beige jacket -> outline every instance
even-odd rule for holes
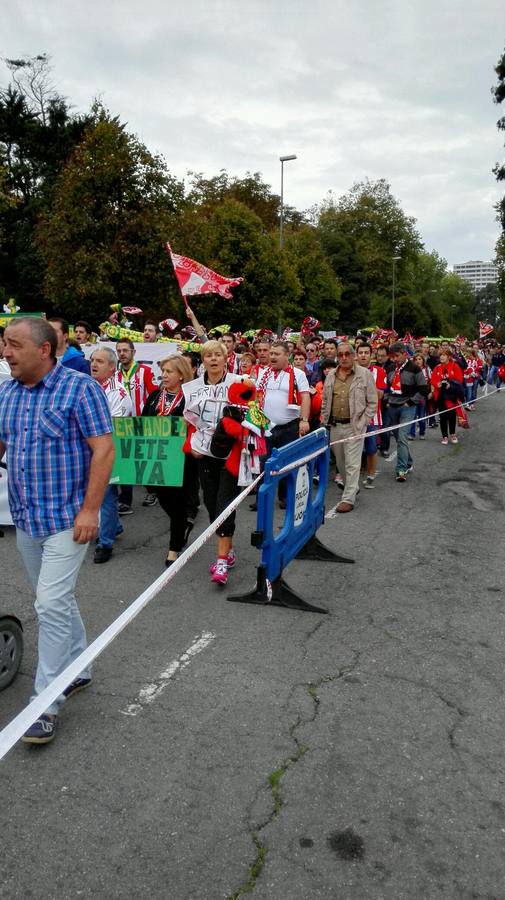
[[[378,403],[377,393],[373,376],[370,370],[354,363],[354,377],[350,385],[349,398],[351,425],[354,433],[363,434],[377,411]],[[336,374],[336,369],[332,369],[328,374],[324,383],[321,416],[322,425],[328,425],[331,415],[334,385]]]

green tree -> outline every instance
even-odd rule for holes
[[[316,231],[312,226],[306,224],[294,229],[288,229],[285,238],[285,249],[292,266],[297,275],[302,290],[300,296],[288,299],[284,312],[287,321],[296,331],[300,328],[302,319],[307,315],[312,315],[319,319],[322,327],[330,330],[337,325],[339,304],[342,287],[335,275]]]
[[[153,155],[114,118],[98,105],[93,109],[94,121],[56,180],[51,208],[41,219],[35,235],[45,264],[44,292],[70,319],[84,314],[93,321],[106,319],[110,303],[139,304],[147,314],[166,315],[173,309],[168,300],[173,281],[168,258],[164,250],[171,216],[182,195],[182,185],[168,173],[163,160]]]
[[[498,320],[500,303],[498,287],[497,283],[490,283],[477,291],[475,295],[475,303],[474,310],[476,325],[480,320],[496,326]]]
[[[279,227],[280,207],[280,197],[272,192],[271,186],[264,182],[260,173],[248,173],[242,178],[231,176],[223,169],[219,174],[210,178],[205,178],[202,173],[189,172],[190,186],[186,199],[190,206],[196,207],[210,215],[219,204],[227,200],[236,200],[246,206],[260,218],[266,230],[273,232]],[[304,221],[304,215],[291,207],[284,205],[284,221],[286,226],[296,227]]]
[[[440,291],[440,303],[442,310],[442,332],[449,336],[454,336],[459,333],[471,338],[475,331],[475,295],[472,287],[469,282],[454,273],[449,272],[444,275]]]
[[[400,256],[396,268],[398,296],[402,291],[402,278],[406,264],[422,250],[422,243],[415,226],[415,220],[404,213],[385,179],[372,182],[366,180],[355,184],[350,191],[335,202],[331,195],[315,212],[317,231],[334,272],[342,285],[340,312],[342,330],[351,332],[368,323],[370,314],[382,308],[384,321],[375,324],[386,324],[391,310],[393,256]]]
[[[261,218],[242,203],[231,198],[217,204],[209,216],[197,207],[187,207],[178,219],[173,247],[227,276],[244,278],[244,283],[233,289],[233,301],[212,295],[195,298],[194,305],[199,318],[208,328],[225,322],[235,329],[244,329],[248,327],[276,327],[279,318],[284,322],[284,310],[301,298],[302,289],[295,270],[286,254],[281,255],[276,242],[265,230]]]
[[[63,164],[81,137],[90,119],[84,117],[71,115],[66,101],[56,93],[49,79],[49,60],[43,55],[32,59],[6,60],[12,75],[12,82],[4,89],[0,89],[0,165],[4,171],[5,186],[16,202],[0,210],[0,230],[4,233],[0,251],[0,282],[10,294],[14,295],[23,309],[41,308],[43,271],[34,240],[34,229],[39,216],[50,204],[55,180]]]

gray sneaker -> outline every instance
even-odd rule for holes
[[[363,483],[363,487],[367,489],[374,489],[375,487],[374,480],[374,476],[367,476],[367,477]]]

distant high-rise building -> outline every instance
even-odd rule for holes
[[[474,261],[470,261],[460,264],[454,264],[453,269],[454,273],[468,281],[476,292],[477,291],[489,284],[496,283],[498,279],[498,271],[496,266],[492,262]]]

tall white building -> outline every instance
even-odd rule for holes
[[[468,281],[476,292],[478,290],[489,284],[498,282],[498,271],[496,266],[492,262],[474,261],[469,261],[461,264],[454,264],[453,269],[454,273]]]

